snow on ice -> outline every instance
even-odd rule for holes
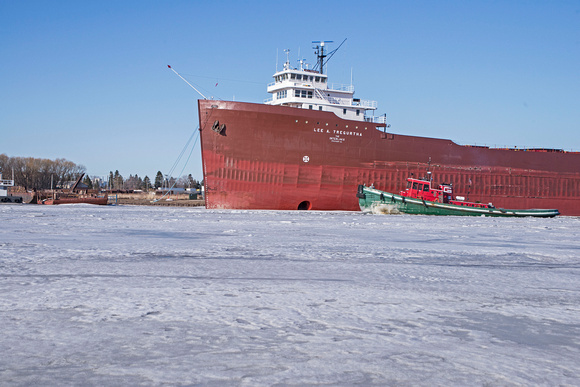
[[[74,205],[62,206],[0,205],[0,380],[2,385],[196,385],[577,385],[580,378],[580,218],[512,219],[379,215],[339,212],[211,211],[205,209]]]

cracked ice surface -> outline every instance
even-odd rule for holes
[[[75,205],[62,206],[0,205],[0,379],[3,385],[249,385],[577,385],[580,371],[580,218],[512,219],[370,215],[340,212],[210,211],[206,209]]]

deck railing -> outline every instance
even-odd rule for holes
[[[387,120],[385,115],[381,115],[383,116],[365,116],[365,120],[366,122],[377,123],[386,124]]]
[[[367,100],[360,100],[356,101],[354,99],[352,105],[355,106],[359,106],[367,108],[371,108],[376,109],[377,107],[377,101]]]
[[[352,85],[347,84],[331,83],[332,84],[327,84],[327,89],[337,91],[354,92],[354,86]]]
[[[301,81],[287,81],[279,83],[274,82],[267,84],[267,88],[270,88],[278,83],[282,88],[282,86],[286,87],[290,86],[297,87],[304,87],[308,88],[313,87],[315,88],[325,84],[316,83]],[[354,86],[349,84],[331,83],[326,84],[326,88],[321,90],[341,91],[344,92],[349,92],[354,93]]]

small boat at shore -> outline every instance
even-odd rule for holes
[[[52,192],[49,197],[44,197],[39,193],[37,193],[36,198],[32,201],[38,204],[50,205],[67,204],[83,204],[106,205],[108,204],[108,194],[104,193],[103,194],[97,193],[91,193],[87,190],[78,189],[80,183],[85,173],[83,173],[69,190],[58,192]]]
[[[108,203],[108,194],[101,195],[83,194],[56,193],[50,198],[44,199],[36,203],[39,204],[51,205],[64,204],[84,204],[107,205]]]
[[[383,191],[362,185],[358,186],[357,196],[361,210],[365,212],[392,214],[443,215],[472,216],[510,217],[554,217],[560,214],[557,209],[507,209],[494,207],[492,203],[468,202],[462,197],[453,197],[453,184],[444,183],[435,188],[431,186],[430,172],[425,179],[407,178],[407,188],[398,194]]]

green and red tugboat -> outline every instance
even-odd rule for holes
[[[361,211],[368,212],[390,214],[396,214],[400,213],[426,215],[489,216],[498,217],[553,217],[560,214],[557,209],[506,209],[494,207],[491,203],[487,204],[467,201],[462,197],[453,197],[453,184],[444,183],[433,189],[429,172],[428,177],[423,179],[407,178],[407,188],[398,194],[381,191],[372,187],[367,187],[359,184],[357,194]]]

